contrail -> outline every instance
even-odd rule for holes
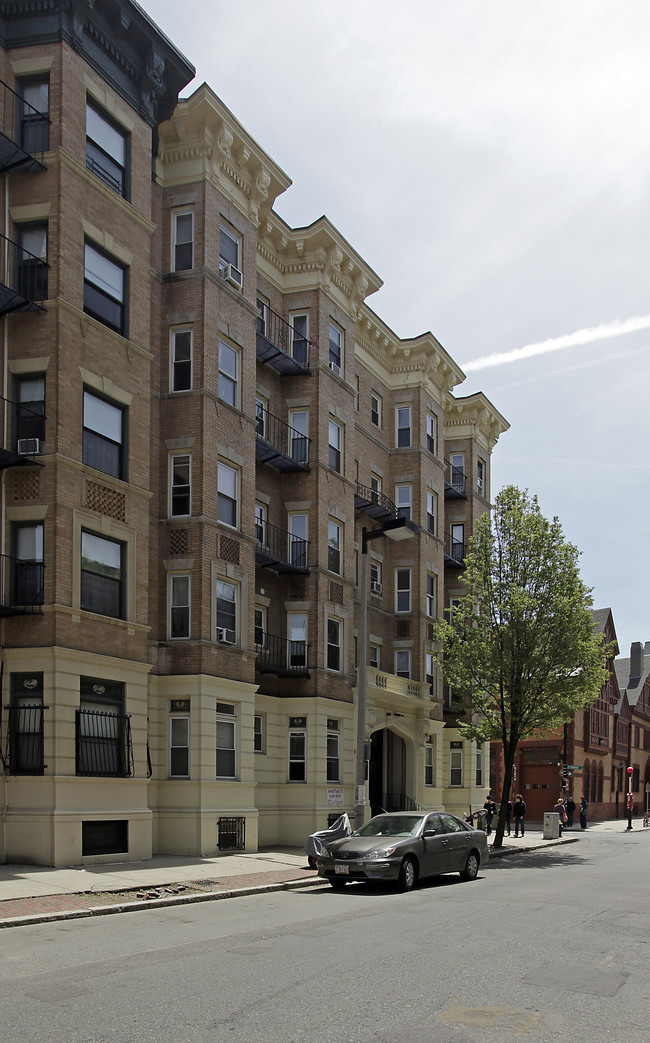
[[[590,343],[633,332],[650,328],[650,315],[632,317],[623,321],[617,320],[594,327],[580,329],[570,334],[527,345],[507,352],[491,354],[462,364],[462,368],[466,373],[512,362],[518,360],[544,354],[566,348]]]

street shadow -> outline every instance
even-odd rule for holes
[[[482,883],[484,867],[482,867],[475,881],[463,881],[458,874],[451,874],[419,880],[411,892],[403,892],[398,888],[396,883],[373,881],[349,881],[345,887],[339,889],[329,888],[332,894],[357,896],[361,897],[366,896],[375,897],[383,895],[395,895],[406,897],[409,893],[433,891],[459,886],[467,887],[474,883]],[[309,893],[322,894],[321,890]],[[329,883],[323,879],[324,884]]]
[[[567,864],[583,866],[591,863],[593,859],[587,858],[578,854],[573,845],[552,847],[546,850],[523,851],[492,858],[482,869],[486,871],[495,870],[511,870],[524,868],[542,868],[553,867]]]

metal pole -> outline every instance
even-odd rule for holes
[[[366,699],[368,644],[367,635],[368,613],[368,572],[367,531],[365,526],[362,530],[361,566],[361,613],[359,635],[357,681],[357,731],[355,809],[355,829],[359,829],[364,824],[366,794],[366,761],[365,757],[366,745]]]
[[[632,781],[633,769],[630,765],[627,769],[628,779],[628,788],[627,801],[628,819],[627,830],[632,830],[632,800],[633,802],[632,793]]]

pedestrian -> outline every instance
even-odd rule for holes
[[[588,806],[585,795],[583,794],[581,799],[579,812],[580,818],[580,825],[582,830],[585,830],[587,826],[587,810]]]
[[[559,835],[561,838],[564,825],[565,825],[567,817],[565,808],[562,797],[561,795],[553,808],[553,812],[557,813],[559,818]]]
[[[518,837],[519,835],[524,836],[525,828],[526,805],[521,794],[517,794],[512,808],[514,816],[515,831],[514,836]]]
[[[573,827],[574,821],[574,815],[576,807],[575,802],[572,796],[569,796],[566,803],[567,821],[568,827]]]
[[[507,803],[506,818],[505,825],[508,837],[511,835],[511,825],[512,805],[512,801],[509,799]]]
[[[486,813],[486,832],[489,836],[492,831],[492,820],[497,811],[496,804],[488,792],[484,805],[484,809]]]

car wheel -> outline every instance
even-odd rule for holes
[[[405,891],[411,890],[414,887],[417,880],[417,869],[414,860],[410,857],[406,857],[402,863],[400,870],[398,882],[400,890]]]
[[[342,890],[346,885],[347,881],[340,877],[331,877],[329,881],[332,888],[336,890]]]
[[[473,851],[469,853],[465,867],[460,875],[463,880],[473,880],[477,877],[479,869],[479,859],[477,853]]]
[[[317,868],[317,860],[315,856],[309,855],[307,859],[309,867],[315,869]]]

